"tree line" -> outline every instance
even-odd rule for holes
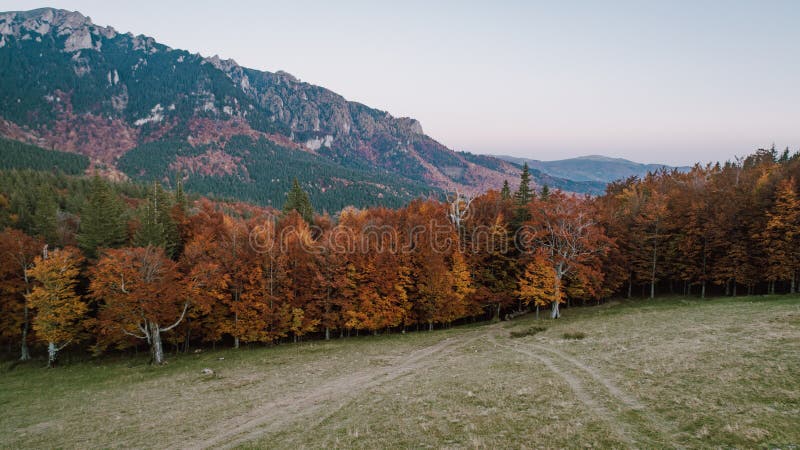
[[[612,183],[601,197],[585,197],[530,187],[530,173],[524,168],[517,191],[508,186],[473,197],[456,193],[445,199],[417,199],[400,208],[345,208],[336,215],[315,214],[308,195],[294,182],[282,211],[248,204],[187,199],[179,182],[173,192],[156,183],[134,189],[121,189],[98,177],[81,181],[85,187],[74,227],[50,234],[33,214],[24,220],[8,211],[16,193],[0,196],[0,218],[7,226],[0,236],[1,339],[23,359],[30,358],[30,348],[46,349],[51,364],[66,346],[100,353],[148,347],[154,363],[163,363],[165,348],[187,352],[191,347],[281,342],[446,327],[463,320],[499,319],[504,312],[548,308],[550,317],[559,318],[561,304],[596,302],[614,295],[652,297],[664,293],[693,295],[795,292],[800,255],[800,206],[796,183],[800,157],[772,149],[723,165],[695,166],[690,172],[666,171]],[[40,179],[42,191],[54,190],[47,177]],[[63,202],[56,201],[57,217]]]
[[[800,154],[772,149],[758,151],[750,156],[722,164],[697,165],[687,172],[665,171],[650,174],[642,179],[633,178],[610,184],[605,195],[596,199],[598,218],[617,246],[614,263],[605,268],[606,275],[624,279],[622,295],[654,298],[659,293],[705,296],[712,294],[723,295],[796,293],[800,257],[800,201],[797,194],[800,177]]]

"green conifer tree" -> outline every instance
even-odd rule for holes
[[[507,180],[504,180],[503,186],[501,190],[501,198],[505,200],[507,200],[511,199],[511,195],[510,188],[509,184]]]
[[[116,247],[124,244],[127,240],[127,229],[123,206],[117,196],[111,189],[107,182],[95,173],[91,183],[89,195],[87,203],[82,212],[78,238],[79,247],[90,257],[96,257],[98,248]]]
[[[547,199],[550,194],[550,190],[548,186],[546,185],[544,185],[541,190],[540,193],[540,198],[545,199]]]
[[[514,201],[515,205],[514,214],[514,220],[512,221],[512,225],[515,229],[519,227],[530,218],[530,214],[528,210],[528,204],[534,195],[530,186],[531,178],[528,164],[525,162],[520,178],[520,183],[517,191],[514,195]]]
[[[52,190],[47,185],[41,185],[36,191],[36,198],[33,213],[31,217],[31,223],[33,232],[51,244],[55,244],[57,239],[57,216],[58,208],[55,196]]]
[[[519,187],[515,195],[515,200],[518,205],[526,205],[532,198],[532,192],[530,184],[531,178],[528,164],[524,163],[522,172],[520,178],[520,182]]]
[[[172,202],[168,194],[158,182],[154,182],[149,191],[146,201],[139,211],[139,219],[140,223],[133,240],[135,246],[144,247],[151,245],[164,248],[166,254],[171,257],[174,255],[179,238],[177,228],[171,214]]]
[[[308,195],[305,191],[303,191],[296,177],[295,178],[291,189],[287,194],[287,199],[282,211],[287,214],[293,210],[298,212],[307,222],[311,223],[313,216],[313,208]]]

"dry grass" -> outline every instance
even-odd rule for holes
[[[789,447],[800,442],[800,302],[797,298],[763,297],[699,301],[672,299],[564,311],[562,320],[535,320],[531,315],[501,324],[457,328],[429,333],[416,333],[235,351],[227,350],[171,358],[168,367],[153,368],[138,359],[79,363],[51,370],[25,364],[0,374],[0,448],[173,447],[229,446],[295,448],[463,447]],[[564,339],[565,333],[585,332],[584,339]],[[214,369],[215,376],[202,376],[204,366]]]

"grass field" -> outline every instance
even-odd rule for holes
[[[565,310],[560,321],[536,320],[530,315],[501,323],[458,327],[447,330],[279,346],[272,348],[225,350],[170,357],[167,367],[149,367],[143,358],[76,363],[51,370],[30,364],[0,371],[0,448],[197,447],[293,448],[474,447],[766,447],[797,448],[800,443],[800,297],[753,297],[732,299],[694,300],[670,299]],[[211,377],[200,373],[206,366],[217,373]]]

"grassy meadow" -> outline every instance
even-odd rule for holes
[[[0,448],[210,448],[398,448],[684,447],[795,448],[800,444],[800,297],[767,296],[703,300],[675,298],[632,302],[614,302],[598,307],[564,309],[563,317],[557,321],[526,315],[508,322],[469,325],[438,331],[388,335],[169,356],[166,367],[148,366],[146,358],[104,358],[45,369],[40,361],[21,365],[5,362],[0,371]],[[213,369],[214,375],[202,375],[203,368]]]

